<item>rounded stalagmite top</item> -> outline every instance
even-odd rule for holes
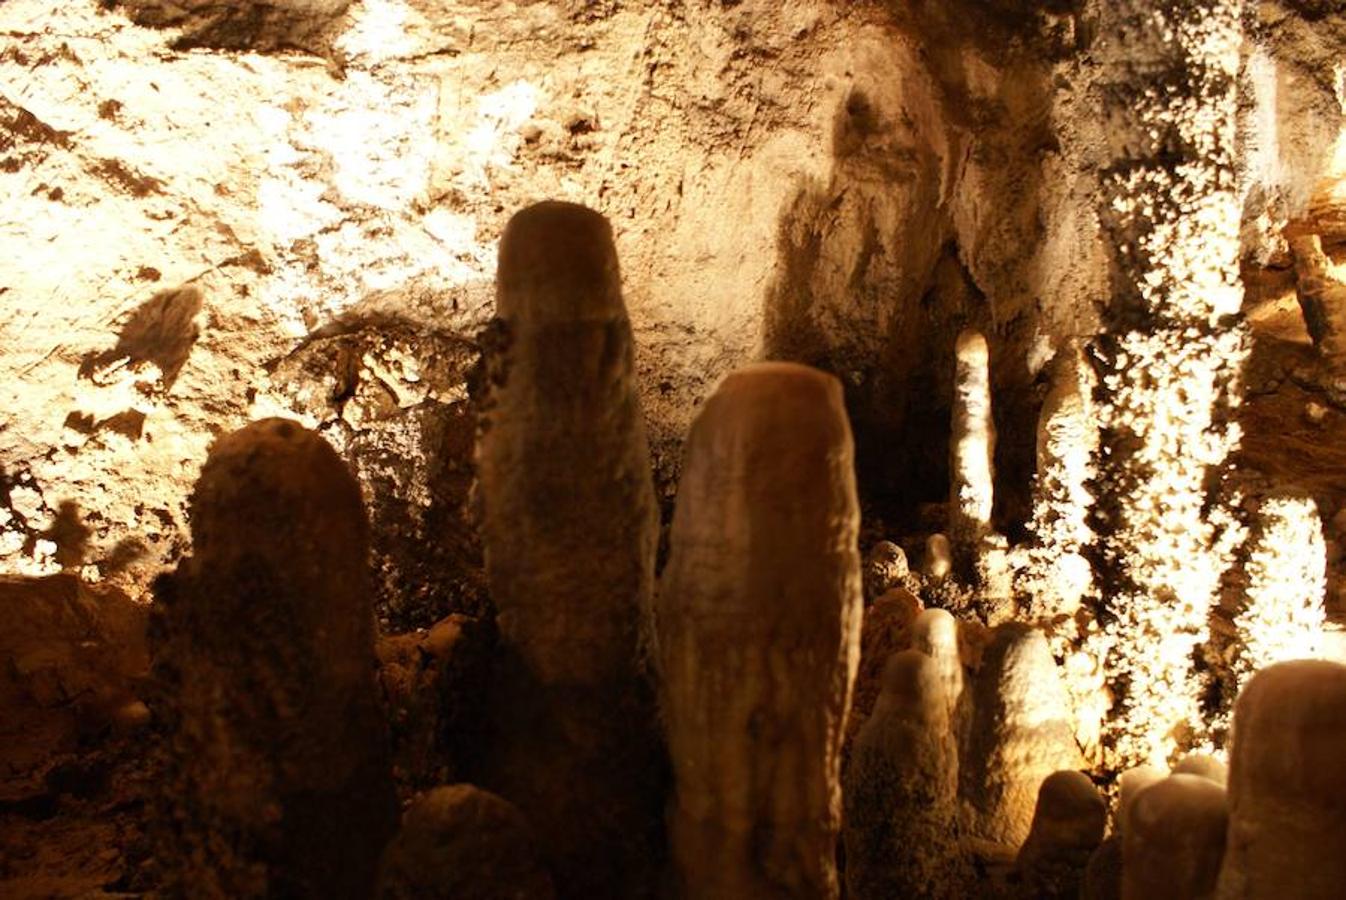
[[[359,488],[349,468],[325,439],[294,421],[280,418],[258,420],[219,439],[212,447],[190,503],[194,552],[202,556],[243,545],[256,549],[276,544],[273,538],[319,522],[318,530],[349,531],[357,546],[363,545],[366,523]]]
[[[517,319],[528,324],[612,319],[626,316],[620,292],[620,271],[611,228],[605,216],[581,205],[548,200],[526,208],[515,214],[506,225],[499,247],[497,286],[497,314],[508,320]]]
[[[986,339],[982,333],[974,329],[964,329],[957,337],[955,347],[956,356],[959,361],[967,364],[986,365],[989,360],[989,348]]]
[[[893,655],[886,664],[882,675],[880,703],[896,703],[900,708],[913,712],[919,711],[927,719],[939,718],[944,709],[944,689],[936,662],[925,654],[916,650],[906,650]]]
[[[840,382],[832,375],[802,364],[783,362],[763,362],[744,366],[725,377],[699,417],[709,421],[731,419],[751,433],[759,432],[763,429],[780,430],[782,435],[796,431],[827,435],[838,442],[849,442],[849,426]]]
[[[1300,660],[1271,665],[1254,676],[1240,693],[1235,704],[1230,782],[1235,791],[1255,785],[1262,790],[1274,790],[1284,804],[1302,803],[1311,807],[1346,799],[1346,768],[1341,765],[1342,740],[1346,738],[1346,665],[1320,660]],[[1243,773],[1255,773],[1252,780]]]

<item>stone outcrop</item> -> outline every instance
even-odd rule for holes
[[[815,370],[794,364],[766,363],[746,367],[727,377],[699,414],[691,429],[658,602],[658,634],[663,680],[663,709],[676,785],[669,813],[673,857],[683,895],[701,898],[837,897],[839,888],[833,855],[841,818],[840,763],[842,735],[859,657],[862,603],[852,439],[838,380]]]
[[[1028,838],[1041,784],[1052,772],[1083,767],[1073,735],[1069,702],[1056,665],[1042,632],[1017,622],[996,627],[972,687],[972,715],[964,745],[960,773],[964,831],[972,838],[1005,848],[1017,848]]]
[[[661,836],[663,765],[646,662],[657,521],[643,421],[635,384],[634,349],[610,226],[602,216],[581,206],[548,201],[515,214],[500,241],[497,309],[503,344],[490,364],[491,391],[485,406],[478,449],[487,575],[498,618],[500,646],[491,710],[495,735],[483,762],[482,784],[519,806],[533,825],[562,897],[639,896],[652,889]]]
[[[192,501],[193,554],[159,584],[151,635],[158,698],[155,706],[167,726],[167,773],[162,786],[158,849],[166,895],[219,898],[278,896],[369,897],[381,852],[395,825],[396,811],[386,729],[375,683],[374,620],[368,572],[368,534],[358,484],[326,441],[291,421],[268,418],[222,438],[210,452]]]
[[[1090,858],[1102,842],[1107,824],[1107,804],[1087,776],[1077,770],[1055,772],[1044,780],[1041,786],[1030,832],[1019,852],[1016,863],[1022,882],[1032,896],[1043,898],[1056,897],[1073,899],[1078,897]]]

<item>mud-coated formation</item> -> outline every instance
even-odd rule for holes
[[[1340,897],[1346,878],[1346,772],[1341,763],[1342,746],[1346,741],[1346,666],[1326,661],[1295,661],[1270,666],[1254,676],[1236,700],[1229,776],[1229,825],[1226,857],[1217,895],[1222,900],[1265,900],[1290,896],[1311,900]]]
[[[1202,776],[1177,774],[1146,787],[1136,796],[1128,814],[1126,831],[1122,835],[1123,864],[1122,875],[1122,900],[1152,900],[1157,897],[1190,900],[1212,897],[1224,852],[1228,817],[1224,788]]]
[[[539,855],[529,825],[516,807],[499,797],[466,783],[436,788],[418,798],[404,814],[402,826],[384,854],[379,883],[378,900],[545,900],[555,897],[551,879]]]
[[[167,757],[157,849],[167,895],[216,898],[275,897],[368,898],[373,888],[379,854],[397,823],[386,731],[375,684],[374,621],[367,568],[368,534],[358,484],[326,441],[292,421],[267,418],[217,441],[205,464],[191,504],[193,554],[159,582],[152,631],[160,713],[167,724]]]
[[[858,663],[862,602],[852,438],[837,379],[794,363],[765,363],[743,368],[727,377],[691,425],[658,604],[658,638],[662,661],[664,713],[676,783],[669,813],[672,847],[681,896],[700,898],[831,898],[839,892],[834,860],[841,810],[839,762],[843,728]]]
[[[884,671],[882,689],[875,707],[856,739],[844,780],[844,836],[847,896],[856,900],[885,900],[898,897],[959,898],[967,888],[957,836],[957,745],[949,718],[943,675],[937,661],[919,650],[910,650],[891,656]]]
[[[498,616],[501,650],[492,704],[495,738],[479,781],[515,804],[530,820],[564,897],[640,897],[651,891],[660,851],[665,772],[655,721],[653,692],[644,663],[658,517],[642,416],[636,391],[632,334],[621,294],[619,269],[610,227],[601,215],[578,205],[549,202],[526,208],[511,219],[500,242],[497,307],[506,346],[492,365],[494,382],[484,413],[478,449],[487,573]]]

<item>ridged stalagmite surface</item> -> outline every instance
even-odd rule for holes
[[[404,814],[402,826],[384,855],[379,885],[379,900],[550,900],[554,895],[551,879],[536,848],[530,826],[516,807],[495,795],[465,783],[437,788],[419,797]]]
[[[356,480],[326,441],[289,420],[258,421],[218,441],[203,468],[192,502],[193,555],[160,584],[154,629],[156,673],[163,682],[170,759],[164,794],[168,808],[159,855],[169,896],[368,898],[384,843],[395,826],[396,814],[386,735],[375,686],[374,624],[367,570],[367,525]]]
[[[1069,700],[1043,632],[1016,622],[996,628],[974,685],[973,713],[960,775],[967,831],[972,837],[1008,848],[1018,848],[1029,834],[1040,786],[1047,777],[1058,770],[1081,768],[1083,761],[1073,738]]]
[[[579,206],[548,201],[515,214],[501,238],[497,303],[506,343],[483,424],[479,455],[489,585],[498,612],[503,654],[493,709],[498,735],[482,783],[516,804],[532,822],[563,897],[640,897],[651,889],[659,856],[663,774],[651,691],[641,654],[647,636],[657,523],[646,442],[635,382],[632,333],[620,292],[620,276],[610,228],[603,216]]]
[[[1127,826],[1123,836],[1122,900],[1153,900],[1158,897],[1180,900],[1196,900],[1212,897],[1225,848],[1225,835],[1228,819],[1224,788],[1206,778],[1179,773],[1147,787],[1137,795],[1128,813]]]
[[[922,651],[908,650],[891,657],[884,672],[882,690],[874,710],[855,740],[845,778],[845,839],[847,896],[856,900],[888,900],[892,898],[957,898],[966,890],[956,830],[958,771],[956,738],[951,728],[940,665]]]
[[[683,896],[699,898],[836,897],[838,889],[834,857],[841,807],[838,767],[843,727],[858,662],[861,602],[857,504],[851,435],[838,381],[803,365],[771,363],[746,367],[727,377],[699,414],[690,431],[671,535],[670,555],[659,593],[658,626],[664,681],[664,712],[677,786],[670,813],[673,848]]]
[[[1255,676],[1239,695],[1234,714],[1234,736],[1228,782],[1230,811],[1227,852],[1218,890],[1220,900],[1271,900],[1286,897],[1315,900],[1341,897],[1346,880],[1346,770],[1342,765],[1342,749],[1346,744],[1346,666],[1324,661],[1297,661],[1273,665]]]

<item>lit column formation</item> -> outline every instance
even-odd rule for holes
[[[663,805],[661,760],[652,686],[645,667],[658,514],[635,378],[633,339],[621,293],[619,267],[609,225],[600,214],[573,204],[547,202],[522,210],[508,224],[500,244],[497,311],[505,332],[478,449],[488,580],[498,616],[503,653],[492,710],[496,734],[483,784],[518,806],[532,824],[562,897],[643,896],[652,889]]]
[[[990,533],[994,498],[994,450],[996,438],[992,407],[989,367],[989,349],[985,336],[969,328],[958,335],[955,347],[955,369],[950,450],[950,482],[949,531],[955,554],[955,566],[966,574],[974,573],[982,539]]]
[[[1239,436],[1231,414],[1239,399],[1247,340],[1238,315],[1243,294],[1238,275],[1240,204],[1233,171],[1242,3],[1231,0],[1119,0],[1102,5],[1100,58],[1108,142],[1098,209],[1111,259],[1112,285],[1105,333],[1098,339],[1103,424],[1099,508],[1103,550],[1104,632],[1099,647],[1114,702],[1103,736],[1112,766],[1162,761],[1199,736],[1201,683],[1193,670],[1193,653],[1207,638],[1207,619],[1237,536],[1210,487]]]
[[[770,363],[745,367],[727,377],[691,425],[658,604],[658,634],[663,676],[663,709],[676,788],[669,815],[673,856],[682,896],[701,898],[837,897],[835,848],[841,818],[840,749],[858,663],[862,611],[858,505],[853,467],[853,443],[838,380],[802,365]]]
[[[164,896],[222,898],[271,896],[369,898],[380,854],[396,825],[397,811],[385,723],[375,680],[374,618],[368,572],[368,527],[357,482],[326,441],[292,421],[267,418],[221,439],[210,452],[191,502],[193,553],[157,589],[154,667],[164,687],[169,759],[164,793],[169,813],[158,858],[166,870]]]

